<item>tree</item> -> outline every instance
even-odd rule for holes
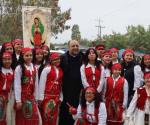
[[[60,8],[58,5],[59,0],[0,0],[0,37],[3,37],[1,39],[6,40],[4,39],[12,40],[16,38],[22,38],[22,14],[21,12],[23,4],[25,6],[34,6],[47,7],[52,9],[51,14],[52,14],[51,23],[52,21],[51,30],[53,35],[55,36],[59,33],[61,33],[65,30],[69,29],[71,27],[65,24],[67,20],[71,19],[70,15],[71,9],[68,10],[64,12],[61,12]]]
[[[127,47],[126,46],[126,42],[127,40],[125,36],[119,33],[113,32],[112,35],[106,35],[104,36],[105,42],[102,43],[108,48],[115,47],[119,49]]]
[[[120,49],[123,48],[131,48],[135,50],[135,51],[148,52],[149,52],[150,48],[149,43],[150,45],[150,27],[147,29],[140,25],[136,26],[128,26],[127,28],[127,32],[126,34],[122,34],[114,32],[113,31],[112,35],[107,35],[103,36],[103,40],[104,39],[107,41],[105,42],[103,43],[105,44],[107,48],[116,47]]]
[[[81,39],[81,35],[79,29],[79,25],[75,24],[76,25],[73,25],[72,29],[72,33],[71,38],[75,40],[80,41]]]
[[[80,41],[80,45],[88,47],[92,46],[92,41],[87,39],[81,39]]]
[[[1,14],[0,23],[1,21],[0,28],[0,34],[1,38],[0,39],[4,41],[9,41],[13,39],[18,37],[18,38],[22,37],[22,32],[21,34],[22,29],[21,12],[21,7],[22,3],[21,2],[23,1],[15,0],[1,0],[1,9],[0,16]]]
[[[107,49],[109,49],[113,47],[115,47],[119,49],[131,48],[136,51],[144,53],[150,53],[150,44],[149,46],[150,42],[150,25],[148,28],[144,28],[144,27],[140,25],[136,26],[132,26],[132,25],[127,27],[127,32],[124,34],[113,32],[111,33],[113,34],[105,35],[104,35],[102,39],[96,39],[93,41],[89,40],[85,38],[80,40],[80,44],[85,46],[94,47],[99,44],[103,44],[105,45]]]
[[[137,26],[128,26],[127,28],[127,32],[126,36],[127,36],[129,42],[127,44],[130,46],[135,50],[148,51],[150,49],[149,45],[150,41],[150,34],[149,30],[144,28],[143,26],[139,25]]]

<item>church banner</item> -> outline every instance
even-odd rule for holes
[[[49,8],[40,7],[32,6],[23,6],[22,8],[22,12],[23,28],[23,33],[24,47],[39,47],[45,44],[49,46],[50,46],[51,32],[51,9]]]

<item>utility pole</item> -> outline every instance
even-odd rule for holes
[[[102,28],[106,28],[105,27],[101,25],[101,20],[100,19],[96,20],[98,21],[98,25],[96,26],[98,29],[98,37],[101,41],[102,37]]]

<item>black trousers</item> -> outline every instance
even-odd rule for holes
[[[63,102],[62,103],[60,107],[59,120],[59,125],[73,125],[74,124],[74,120],[72,116],[69,112],[69,107],[65,104],[67,103]]]

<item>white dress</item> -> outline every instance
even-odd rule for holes
[[[136,107],[137,103],[138,96],[137,91],[136,91],[133,98],[127,111],[126,117],[129,117],[131,121],[132,118],[134,124],[137,125],[146,125],[144,123],[145,113],[148,114],[149,114],[149,125],[150,125],[150,99],[147,99],[145,105],[145,109],[143,110],[141,110]],[[148,96],[150,96],[149,94]],[[148,92],[147,93],[148,95]]]

